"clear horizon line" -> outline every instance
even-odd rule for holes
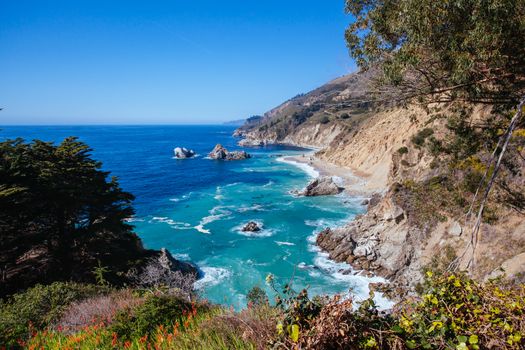
[[[227,124],[230,122],[219,122],[215,123],[161,123],[100,123],[72,124],[68,124],[62,123],[58,124],[37,124],[39,123],[31,124],[0,124],[0,128],[5,127],[9,127],[38,126],[235,126]]]

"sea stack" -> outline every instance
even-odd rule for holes
[[[183,147],[176,147],[174,150],[174,154],[175,158],[180,159],[184,159],[191,158],[195,156],[195,152],[193,150],[189,150]]]
[[[247,223],[242,229],[243,232],[257,232],[261,230],[261,229],[257,223],[253,221],[251,221]]]
[[[209,157],[216,160],[239,160],[251,158],[249,154],[244,151],[234,151],[230,152],[220,144],[217,144],[214,148],[209,154]]]

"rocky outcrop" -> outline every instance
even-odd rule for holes
[[[229,151],[220,144],[217,144],[214,148],[209,154],[210,159],[221,160],[225,160],[229,161],[234,160],[241,160],[251,158],[251,157],[247,152],[243,151]]]
[[[193,265],[189,263],[180,261],[174,258],[165,248],[161,248],[161,250],[156,252],[153,256],[146,260],[143,266],[137,269],[134,269],[128,272],[128,279],[132,281],[134,285],[144,288],[153,288],[161,286],[170,289],[176,290],[186,295],[190,294],[193,288],[193,284],[199,276],[199,270]]]
[[[417,228],[408,226],[406,214],[403,209],[395,205],[390,199],[386,198],[373,207],[369,207],[369,212],[357,218],[345,226],[337,228],[328,228],[319,233],[317,239],[318,246],[329,253],[330,258],[336,261],[350,263],[356,270],[366,270],[390,279],[403,286],[409,286],[420,280],[420,265],[412,263],[415,255],[419,254],[413,241],[422,237],[421,233]]]
[[[176,147],[174,150],[174,154],[175,158],[180,159],[184,159],[191,158],[195,156],[195,152],[193,150],[189,150],[183,147]]]
[[[251,221],[247,223],[242,229],[243,232],[257,232],[261,230],[261,229],[257,223],[253,221]]]
[[[336,184],[331,176],[321,176],[311,181],[308,185],[307,185],[305,189],[297,193],[298,195],[309,196],[314,196],[333,195],[341,193],[344,190]]]
[[[319,149],[315,155],[317,159],[348,168],[359,178],[359,194],[377,193],[361,204],[368,205],[368,212],[346,226],[322,231],[318,236],[317,244],[335,260],[351,263],[356,269],[369,271],[388,278],[400,286],[414,287],[421,279],[421,269],[443,257],[462,254],[469,243],[472,224],[445,204],[440,207],[437,193],[413,193],[403,198],[393,194],[396,187],[426,184],[442,175],[447,160],[435,156],[427,147],[420,147],[414,143],[414,137],[424,128],[430,128],[436,139],[446,139],[449,132],[443,114],[451,107],[443,104],[424,109],[417,105],[403,107],[391,105],[359,103],[367,93],[367,82],[373,81],[372,76],[359,73],[342,77],[306,94],[298,95],[266,113],[255,123],[247,124],[236,130],[235,135],[243,138],[239,144],[248,145],[285,144]],[[482,279],[502,267],[514,274],[521,275],[514,267],[520,265],[525,245],[525,224],[522,214],[514,212],[510,209],[498,208],[498,222],[494,224],[482,223],[477,262],[471,272],[475,278]],[[474,106],[472,120],[482,119],[487,110],[484,106]],[[312,184],[310,192],[315,194],[317,185]],[[304,194],[305,190],[291,193]]]

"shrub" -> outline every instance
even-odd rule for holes
[[[426,139],[434,133],[433,129],[429,128],[424,128],[416,133],[411,139],[412,143],[413,143],[417,146],[420,147],[424,145]]]
[[[399,148],[397,152],[402,155],[405,154],[407,154],[409,150],[408,149],[406,146],[402,146],[404,147]]]
[[[322,124],[326,124],[330,122],[330,120],[328,116],[322,116],[319,121]]]
[[[353,302],[351,299],[343,300],[338,296],[334,297],[328,304],[324,306],[319,315],[310,325],[310,331],[302,333],[298,343],[305,349],[391,349],[400,348],[402,342],[391,330],[394,324],[394,319],[389,315],[383,315],[378,312],[372,296],[365,301],[354,311]]]
[[[8,347],[16,347],[20,340],[24,341],[28,338],[31,328],[38,329],[42,329],[48,326],[57,320],[72,302],[103,293],[107,293],[110,289],[97,286],[84,284],[61,282],[56,282],[50,285],[37,285],[22,293],[16,294],[6,301],[0,303],[0,343]]]
[[[399,336],[403,338],[408,348],[431,348],[480,349],[486,348],[509,349],[521,349],[525,344],[525,286],[513,287],[500,286],[496,283],[480,284],[462,275],[448,274],[434,275],[430,270],[427,275],[425,292],[416,304],[404,303],[402,312],[397,315],[398,323],[395,328]]]
[[[280,340],[286,343],[290,341],[297,342],[302,331],[308,328],[309,323],[318,315],[322,307],[323,299],[316,298],[315,300],[311,300],[308,295],[306,288],[298,293],[294,290],[290,284],[285,284],[282,288],[282,293],[279,289],[273,275],[269,274],[265,280],[276,293],[276,306],[283,311],[282,316],[277,325],[277,329]]]
[[[168,326],[164,324],[155,324],[159,321],[152,320],[150,332],[140,335],[135,333],[130,337],[123,337],[116,333],[113,328],[103,324],[90,326],[73,334],[68,334],[58,331],[47,331],[37,332],[28,344],[30,348],[60,349],[64,348],[87,349],[131,349],[135,350],[154,349],[200,350],[219,349],[227,350],[232,349],[265,349],[267,339],[272,337],[275,329],[274,322],[275,313],[273,308],[267,307],[246,310],[238,314],[219,308],[206,309],[201,312],[197,312],[198,306],[181,316],[179,320]]]
[[[111,330],[115,332],[120,338],[129,339],[140,337],[144,335],[152,335],[156,328],[161,325],[167,327],[172,326],[177,322],[183,325],[183,316],[197,312],[197,305],[189,302],[178,297],[166,295],[148,295],[141,305],[118,312],[111,325]],[[200,309],[206,309],[206,306],[200,305]]]
[[[59,322],[57,323],[55,328],[63,330],[67,332],[72,332],[81,330],[86,327],[101,323],[110,324],[118,313],[122,310],[136,308],[144,302],[145,298],[132,290],[126,289],[127,290],[116,291],[106,295],[100,295],[85,299],[71,304],[63,314]]]
[[[446,272],[435,273],[427,270],[426,277],[420,296],[408,299],[396,305],[391,313],[381,313],[373,301],[373,293],[356,310],[350,299],[343,300],[337,296],[324,304],[319,312],[299,329],[297,338],[289,337],[280,341],[284,348],[321,350],[336,349],[455,349],[463,350],[490,349],[523,349],[525,345],[525,286],[504,285],[499,282],[492,282],[481,284],[461,274],[453,274]],[[290,305],[294,307],[304,297],[299,295]]]
[[[247,297],[248,303],[257,306],[267,305],[269,301],[266,292],[259,287],[255,286],[248,292]]]

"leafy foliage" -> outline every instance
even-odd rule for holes
[[[397,93],[409,98],[434,95],[432,99],[443,100],[464,99],[472,101],[515,104],[522,95],[525,87],[525,48],[517,38],[525,38],[525,2],[502,0],[470,0],[448,1],[416,0],[386,1],[372,0],[346,0],[346,11],[354,16],[356,20],[347,28],[346,39],[351,53],[360,67],[367,68],[380,64],[384,82],[397,86]]]
[[[373,294],[355,310],[352,300],[343,300],[337,296],[323,305],[319,312],[305,323],[300,329],[299,337],[289,337],[282,348],[321,349],[470,349],[522,349],[525,344],[525,285],[503,285],[497,281],[483,285],[460,274],[435,274],[428,270],[426,281],[420,296],[403,301],[395,306],[392,313],[381,313],[373,301]]]
[[[167,295],[149,295],[142,304],[135,308],[124,310],[115,316],[113,323],[111,324],[111,328],[120,338],[131,339],[142,336],[146,334],[150,335],[154,334],[155,329],[160,325],[167,327],[173,326],[175,322],[183,325],[183,317],[191,313],[196,314],[197,310],[196,305],[178,298]]]
[[[91,285],[72,283],[57,282],[50,285],[38,285],[22,293],[14,295],[12,298],[0,303],[0,343],[8,347],[16,347],[19,341],[23,341],[29,337],[31,328],[38,329],[42,329],[48,326],[60,316],[72,302],[96,295],[108,292],[109,289]]]
[[[268,297],[264,290],[257,286],[255,286],[248,292],[247,297],[248,303],[252,305],[257,306],[268,305],[269,302]]]
[[[90,157],[91,149],[85,144],[70,136],[58,145],[37,140],[27,144],[21,139],[0,142],[0,230],[2,238],[0,248],[0,265],[5,268],[6,279],[0,289],[0,297],[38,282],[50,282],[54,280],[69,280],[91,281],[95,278],[92,272],[99,262],[104,266],[111,266],[111,272],[106,271],[104,278],[115,283],[122,279],[119,273],[125,272],[129,264],[144,255],[140,241],[124,220],[134,214],[131,204],[133,196],[120,188],[116,178],[107,179],[110,173],[100,170],[101,164]]]
[[[429,128],[424,128],[419,131],[413,136],[411,140],[413,144],[419,147],[423,146],[427,138],[431,136],[434,132],[433,129]]]

